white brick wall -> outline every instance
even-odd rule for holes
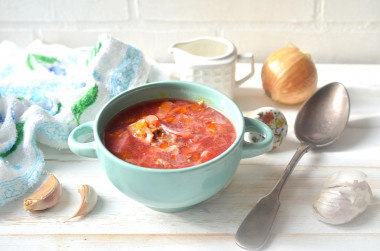
[[[343,0],[327,0],[325,6],[325,18],[324,20],[328,22],[345,23],[350,23],[361,22],[365,23],[370,22],[380,22],[380,1],[372,0],[349,1]],[[344,6],[344,8],[341,7]]]
[[[222,36],[235,43],[240,52],[253,52],[257,62],[263,62],[270,53],[283,46],[289,41],[310,52],[316,63],[380,63],[380,1],[376,0],[236,0],[73,0],[0,0],[0,41],[7,39],[24,46],[37,38],[49,43],[61,43],[72,47],[85,46],[92,46],[100,33],[107,32],[124,41],[139,47],[149,57],[161,62],[172,62],[172,57],[166,52],[171,43],[199,36]]]
[[[52,1],[53,7],[53,12],[54,21],[68,21],[72,22],[83,21],[88,21],[95,22],[99,21],[103,22],[114,21],[128,21],[129,17],[128,2],[125,0],[88,0],[84,1],[78,0],[58,0]]]
[[[140,0],[138,3],[140,17],[146,20],[168,21],[205,22],[215,21],[224,22],[239,22],[243,21],[254,22],[293,22],[297,21],[302,22],[310,22],[313,20],[314,0],[289,0],[285,1],[271,0],[189,0],[182,1],[164,0],[155,1],[148,0]],[[289,6],[299,6],[296,8],[289,8]],[[169,6],[169,8],[163,8],[163,6]],[[305,11],[299,11],[298,7],[303,10]],[[270,7],[275,5],[275,8]]]

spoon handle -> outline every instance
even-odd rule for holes
[[[277,194],[278,199],[279,197],[281,192],[288,178],[294,169],[301,158],[312,146],[306,143],[302,142],[298,145],[297,150],[288,164],[283,173],[280,179],[275,186],[271,192]]]
[[[302,142],[298,147],[296,152],[284,171],[281,178],[271,192],[267,195],[261,198],[244,220],[240,226],[235,236],[236,242],[240,247],[251,250],[258,250],[264,246],[269,236],[270,231],[277,214],[280,204],[279,198],[281,191],[289,176],[300,159],[311,147],[311,146]]]

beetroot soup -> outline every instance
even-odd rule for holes
[[[187,167],[197,165],[212,159],[219,155],[229,148],[236,138],[235,130],[231,122],[219,112],[201,102],[196,102],[179,99],[159,99],[140,103],[130,107],[122,111],[112,118],[105,128],[103,141],[107,149],[119,158],[123,160],[136,165],[150,168],[167,169],[174,169]]]

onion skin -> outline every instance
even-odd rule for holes
[[[263,85],[266,95],[270,97],[274,101],[285,104],[297,104],[302,102],[309,98],[313,94],[316,89],[317,83],[317,70],[309,54],[295,47],[288,47],[286,48],[281,48],[270,55],[263,64],[261,75]]]

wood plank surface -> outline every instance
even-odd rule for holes
[[[269,100],[262,91],[260,77],[260,64],[256,64],[256,75],[249,81],[238,88],[235,100],[243,112],[266,106],[276,107],[283,111],[289,123],[289,133],[282,146],[277,150],[258,157],[242,160],[232,180],[225,189],[210,199],[186,211],[175,213],[163,213],[154,211],[126,197],[114,187],[106,177],[98,160],[79,157],[66,150],[57,150],[42,146],[46,162],[46,169],[56,175],[63,185],[62,198],[56,206],[43,212],[33,213],[24,211],[22,197],[0,208],[0,250],[77,250],[81,249],[104,250],[109,248],[120,250],[242,250],[235,244],[234,235],[239,225],[261,196],[265,195],[271,190],[294,153],[298,143],[293,130],[294,120],[300,105],[290,106],[280,105]],[[304,155],[288,181],[281,196],[281,207],[274,225],[270,239],[264,250],[378,250],[380,240],[380,150],[380,65],[317,65],[320,86],[333,81],[339,81],[347,87],[351,100],[351,116],[346,129],[339,140],[329,147],[313,150]],[[366,173],[375,198],[375,203],[363,214],[348,224],[337,226],[329,225],[319,221],[314,217],[311,206],[328,175],[332,173],[346,168],[360,170]],[[99,196],[98,203],[93,212],[80,221],[66,221],[77,209],[80,199],[77,189],[80,184],[89,184],[95,188]],[[242,74],[248,65],[238,64],[238,74]]]

